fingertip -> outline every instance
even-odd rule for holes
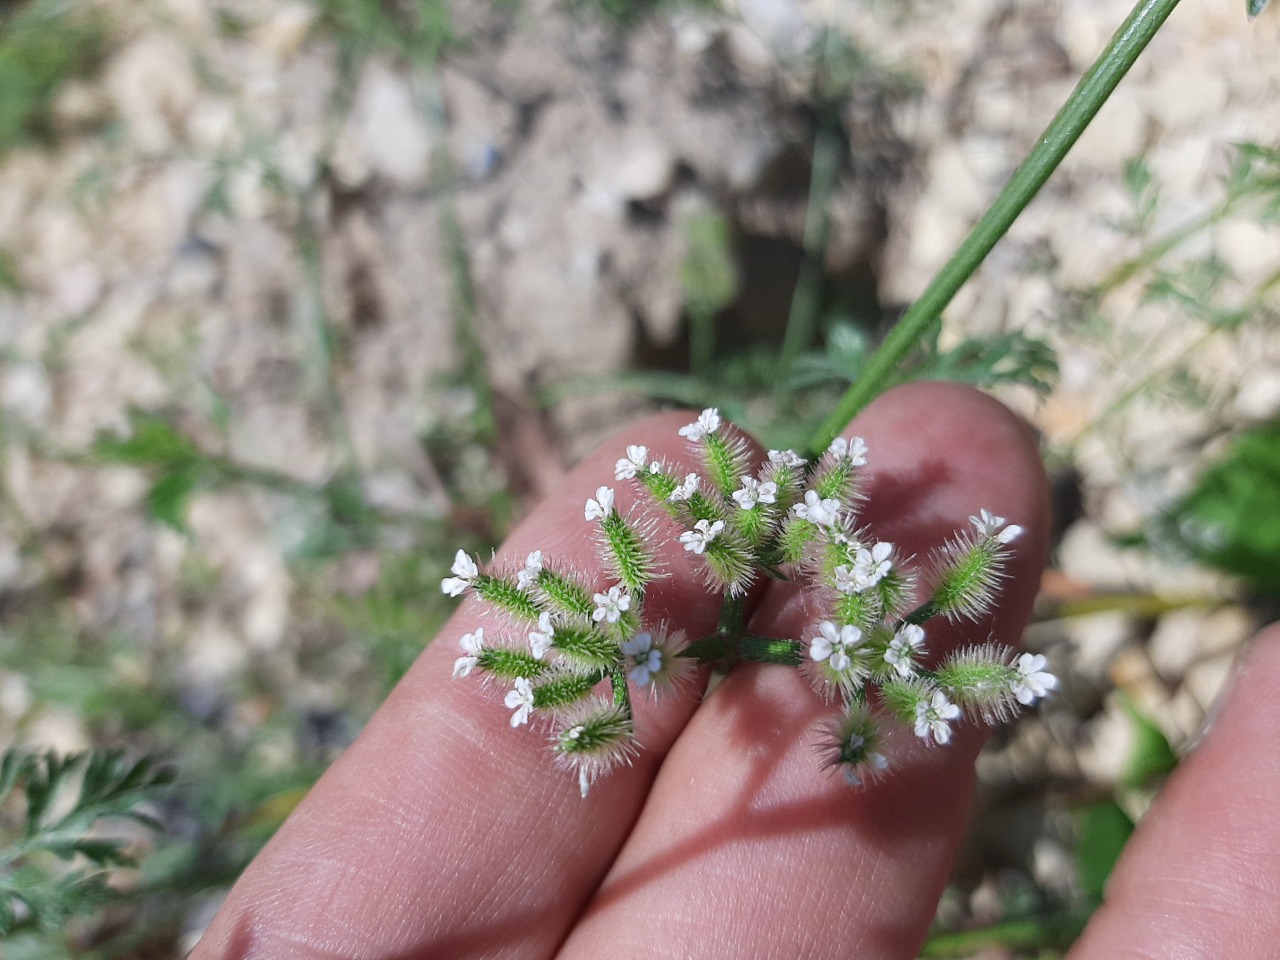
[[[1118,956],[1219,956],[1250,960],[1274,957],[1280,922],[1273,907],[1280,885],[1280,826],[1273,813],[1280,792],[1280,759],[1271,740],[1280,723],[1280,701],[1273,692],[1280,687],[1280,624],[1261,631],[1249,644],[1202,740],[1180,765],[1141,822],[1107,884],[1105,901],[1071,954],[1072,960]]]

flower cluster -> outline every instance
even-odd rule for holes
[[[629,483],[679,526],[675,539],[691,557],[708,588],[724,595],[726,612],[742,609],[738,601],[760,577],[800,580],[810,588],[818,613],[806,634],[797,638],[764,638],[748,632],[740,617],[722,616],[718,633],[686,645],[683,633],[645,617],[644,591],[661,573],[654,546],[659,528],[658,510],[619,512],[614,488],[601,485],[582,509],[611,580],[598,584],[534,551],[518,571],[485,572],[461,550],[441,588],[452,597],[473,591],[497,616],[493,625],[462,636],[454,677],[480,672],[505,686],[512,727],[537,723],[547,727],[556,761],[576,772],[584,796],[593,782],[637,753],[631,691],[657,692],[681,681],[696,662],[743,659],[800,666],[819,695],[840,705],[824,741],[825,761],[858,784],[889,770],[886,729],[897,724],[929,744],[947,744],[961,719],[994,722],[1047,695],[1057,685],[1041,655],[1020,655],[992,643],[962,647],[930,666],[926,630],[934,620],[976,620],[992,608],[1018,528],[984,509],[920,563],[901,556],[893,543],[879,540],[858,519],[868,448],[861,439],[837,439],[812,464],[790,451],[773,451],[757,466],[743,437],[712,408],[679,431],[701,461],[703,472],[685,472],[633,444],[615,464],[615,481]]]

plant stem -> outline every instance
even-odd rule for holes
[[[826,89],[823,74],[832,55],[837,36],[834,27],[828,27],[824,41],[819,78],[819,113],[814,145],[803,237],[803,259],[790,306],[780,360],[782,370],[786,371],[803,351],[812,344],[821,299],[824,264],[830,229],[830,200],[835,188],[843,142],[840,132],[838,105],[832,93]]]
[[[695,377],[708,377],[715,356],[715,312],[699,305],[690,307],[689,317],[690,329],[690,374]]]
[[[902,360],[928,329],[939,322],[942,312],[1050,176],[1180,0],[1140,0],[1092,66],[995,201],[945,265],[884,340],[870,360],[863,376],[851,386],[811,442],[810,449],[823,450],[847,422],[883,389]]]

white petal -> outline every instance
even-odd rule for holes
[[[473,579],[478,575],[478,568],[473,559],[462,550],[458,550],[453,564],[451,570],[457,577],[468,580]]]
[[[1003,544],[1010,543],[1019,537],[1023,532],[1023,528],[1018,525],[1009,525],[1000,531],[996,537],[997,541]]]

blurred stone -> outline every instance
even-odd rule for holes
[[[397,186],[408,187],[421,183],[427,173],[432,141],[408,84],[399,76],[375,61],[371,61],[362,72],[350,114],[345,123],[331,162],[335,174],[348,188],[358,188],[371,177],[384,177]]]
[[[182,126],[197,100],[199,89],[196,77],[186,50],[174,39],[157,34],[147,34],[120,51],[112,60],[105,77],[105,83],[117,111],[128,126],[132,142],[142,153],[159,154],[169,151],[178,140]]]
[[[1233,219],[1219,224],[1215,230],[1215,241],[1220,256],[1242,282],[1248,285],[1263,283],[1273,274],[1280,262],[1280,226],[1261,223],[1255,220]]]
[[[51,386],[43,366],[37,363],[10,363],[0,369],[0,378],[2,403],[9,415],[32,427],[40,427],[44,421],[52,400]]]
[[[270,13],[267,19],[254,30],[253,37],[256,46],[275,60],[284,60],[293,56],[300,48],[306,39],[317,16],[317,10],[313,5],[301,2],[288,2],[278,9]]]
[[[605,181],[619,195],[629,200],[643,201],[658,197],[665,193],[671,185],[676,160],[669,148],[658,139],[642,135],[627,145],[612,148],[618,150],[616,154],[611,151],[613,162],[604,174]]]

